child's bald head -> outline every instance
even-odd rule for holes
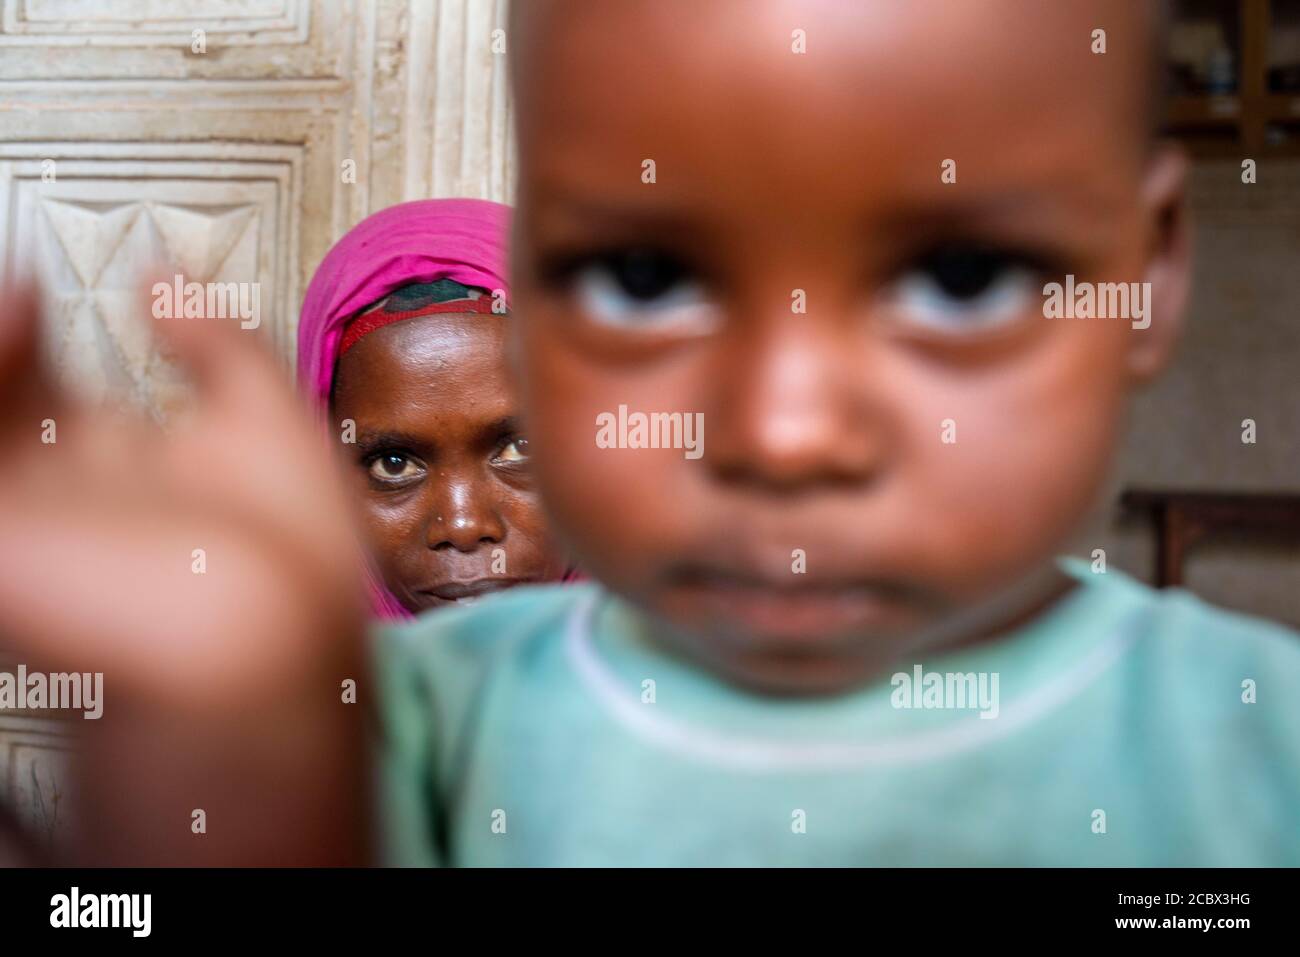
[[[559,528],[595,575],[699,639],[691,649],[742,681],[806,687],[835,682],[911,635],[1021,578],[1059,549],[1100,488],[1129,389],[1161,367],[1174,337],[1188,279],[1180,160],[1150,144],[1159,6],[1130,0],[840,3],[836,1],[547,0],[517,4],[513,43],[521,169],[515,257],[522,376],[541,485]],[[703,413],[708,441],[698,462],[669,450],[597,449],[591,423],[617,409]],[[1088,283],[1151,283],[1149,326],[1140,330],[1123,320],[1048,320],[1042,290],[1068,276]],[[792,552],[807,554],[807,576],[790,578]]]
[[[718,0],[708,12],[690,0],[622,0],[617,4],[594,3],[589,0],[532,0],[511,5],[511,31],[514,74],[531,78],[515,91],[525,103],[538,76],[532,56],[554,42],[557,35],[575,29],[600,34],[611,52],[627,44],[643,45],[646,38],[639,27],[650,18],[671,23],[684,43],[693,35],[714,43],[718,58],[726,59],[726,38],[748,32],[774,30],[785,24],[811,24],[829,10],[815,0],[765,0],[767,6]],[[1018,0],[990,0],[978,6],[977,20],[1028,46],[1039,44],[1050,49],[1054,36],[1072,41],[1085,36],[1081,49],[1093,50],[1093,29],[1107,31],[1107,65],[1128,82],[1118,87],[1133,104],[1137,130],[1144,139],[1152,138],[1162,126],[1166,80],[1164,60],[1172,0],[1063,0],[1051,5]],[[976,13],[965,0],[932,0],[907,12],[919,22],[937,28],[957,9],[966,14]],[[864,27],[875,13],[886,20],[901,12],[902,0],[883,0],[876,11],[839,10],[862,16]],[[936,46],[929,51],[934,58],[942,55],[943,34],[936,28]],[[726,26],[711,39],[702,35],[712,23]],[[946,37],[961,41],[961,32],[953,29]]]

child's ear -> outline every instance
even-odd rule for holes
[[[1133,382],[1141,384],[1158,376],[1169,362],[1180,334],[1189,296],[1191,277],[1191,224],[1186,202],[1189,166],[1186,154],[1179,147],[1161,144],[1149,162],[1142,187],[1142,201],[1148,226],[1149,245],[1144,281],[1150,283],[1147,301],[1149,326],[1131,330],[1128,363]]]

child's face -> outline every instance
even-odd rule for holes
[[[564,569],[552,558],[504,361],[504,321],[484,315],[436,314],[386,325],[364,336],[339,359],[332,407],[336,425],[349,418],[357,423],[350,470],[363,511],[372,550],[385,583],[406,608],[414,612],[465,601],[501,587],[558,578]]]
[[[859,681],[922,633],[990,600],[1047,563],[1091,506],[1105,475],[1129,387],[1161,365],[1183,300],[1186,244],[1178,211],[1182,166],[1145,148],[1149,31],[1137,4],[986,2],[567,2],[524,4],[515,34],[521,162],[515,288],[523,379],[537,474],[556,527],[591,573],[668,621],[667,637],[733,679],[777,690],[829,690]],[[1079,281],[1153,281],[1152,327],[1138,331],[1125,319],[1044,319],[1042,287],[1069,274]],[[681,450],[598,448],[597,415],[627,411],[703,413],[703,457],[687,458]],[[1092,54],[1093,29],[1108,29],[1108,53]],[[793,30],[805,30],[807,53],[792,53]],[[955,182],[942,181],[947,159],[955,160]]]

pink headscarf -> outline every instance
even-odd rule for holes
[[[323,424],[328,429],[328,409],[336,361],[345,326],[358,312],[403,286],[446,279],[489,291],[503,290],[508,303],[510,297],[506,274],[506,248],[510,211],[502,204],[473,198],[411,201],[383,209],[361,221],[334,245],[317,268],[307,290],[298,326],[297,380],[319,407]],[[412,616],[383,584],[374,569],[367,570],[374,613],[382,618],[408,618]]]

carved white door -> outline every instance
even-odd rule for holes
[[[54,361],[89,396],[128,397],[163,417],[184,401],[184,390],[153,348],[139,317],[137,277],[144,264],[165,264],[187,281],[259,283],[261,328],[289,365],[302,293],[317,263],[340,234],[369,212],[406,199],[434,196],[510,197],[512,165],[503,41],[505,0],[0,0],[0,279],[26,269],[38,274],[49,301]],[[60,767],[57,726],[0,712],[0,799],[38,816],[54,786],[32,785]],[[47,813],[41,827],[59,827]]]

